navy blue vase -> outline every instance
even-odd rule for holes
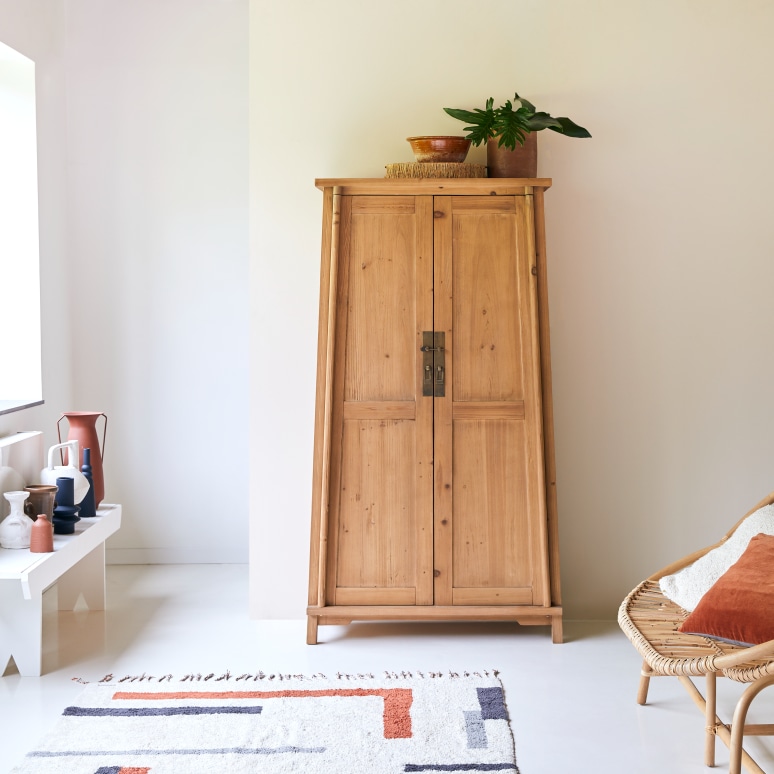
[[[68,477],[57,477],[56,484],[58,488],[52,520],[55,534],[74,534],[75,523],[80,520],[79,511],[79,507],[74,504],[74,482],[72,478]]]
[[[83,450],[83,463],[81,467],[81,471],[89,483],[89,488],[86,495],[80,504],[80,518],[91,518],[96,516],[94,485],[92,475],[91,456],[89,447]]]

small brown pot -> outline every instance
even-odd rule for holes
[[[34,521],[41,512],[46,515],[49,521],[52,520],[56,494],[59,488],[52,485],[31,485],[24,488],[29,494],[29,498],[25,501],[24,508],[26,515]]]
[[[498,147],[499,138],[492,138],[487,141],[487,157],[488,177],[493,178],[537,178],[537,132],[531,132],[526,135],[524,145],[516,144],[514,151],[502,146]]]

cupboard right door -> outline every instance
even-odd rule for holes
[[[532,196],[434,196],[434,330],[445,332],[445,395],[434,399],[434,599],[435,605],[550,605],[547,554],[534,237]]]

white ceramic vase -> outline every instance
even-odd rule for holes
[[[24,514],[24,503],[30,492],[22,491],[4,492],[4,496],[10,505],[10,514],[0,524],[0,547],[8,549],[24,549],[30,547],[32,521]]]
[[[25,485],[25,481],[19,472],[5,464],[5,458],[6,448],[0,448],[0,494],[12,491],[18,491],[23,489]],[[10,513],[8,502],[0,498],[0,521]]]

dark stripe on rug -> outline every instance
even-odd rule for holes
[[[112,756],[149,755],[221,755],[232,754],[255,755],[269,755],[289,753],[322,753],[326,751],[325,747],[306,748],[286,746],[275,748],[247,748],[241,747],[208,749],[204,748],[188,749],[162,749],[158,750],[150,749],[124,750],[42,751],[35,751],[28,753],[27,757],[49,758],[83,756]]]
[[[123,717],[146,716],[195,715],[220,714],[259,714],[263,711],[261,706],[225,706],[213,707],[195,706],[148,708],[112,708],[80,707],[72,706],[66,708],[62,715],[69,716],[84,716],[93,717],[108,716]]]
[[[404,772],[439,771],[446,772],[471,771],[518,771],[516,765],[511,763],[460,763],[458,764],[405,764]]]

